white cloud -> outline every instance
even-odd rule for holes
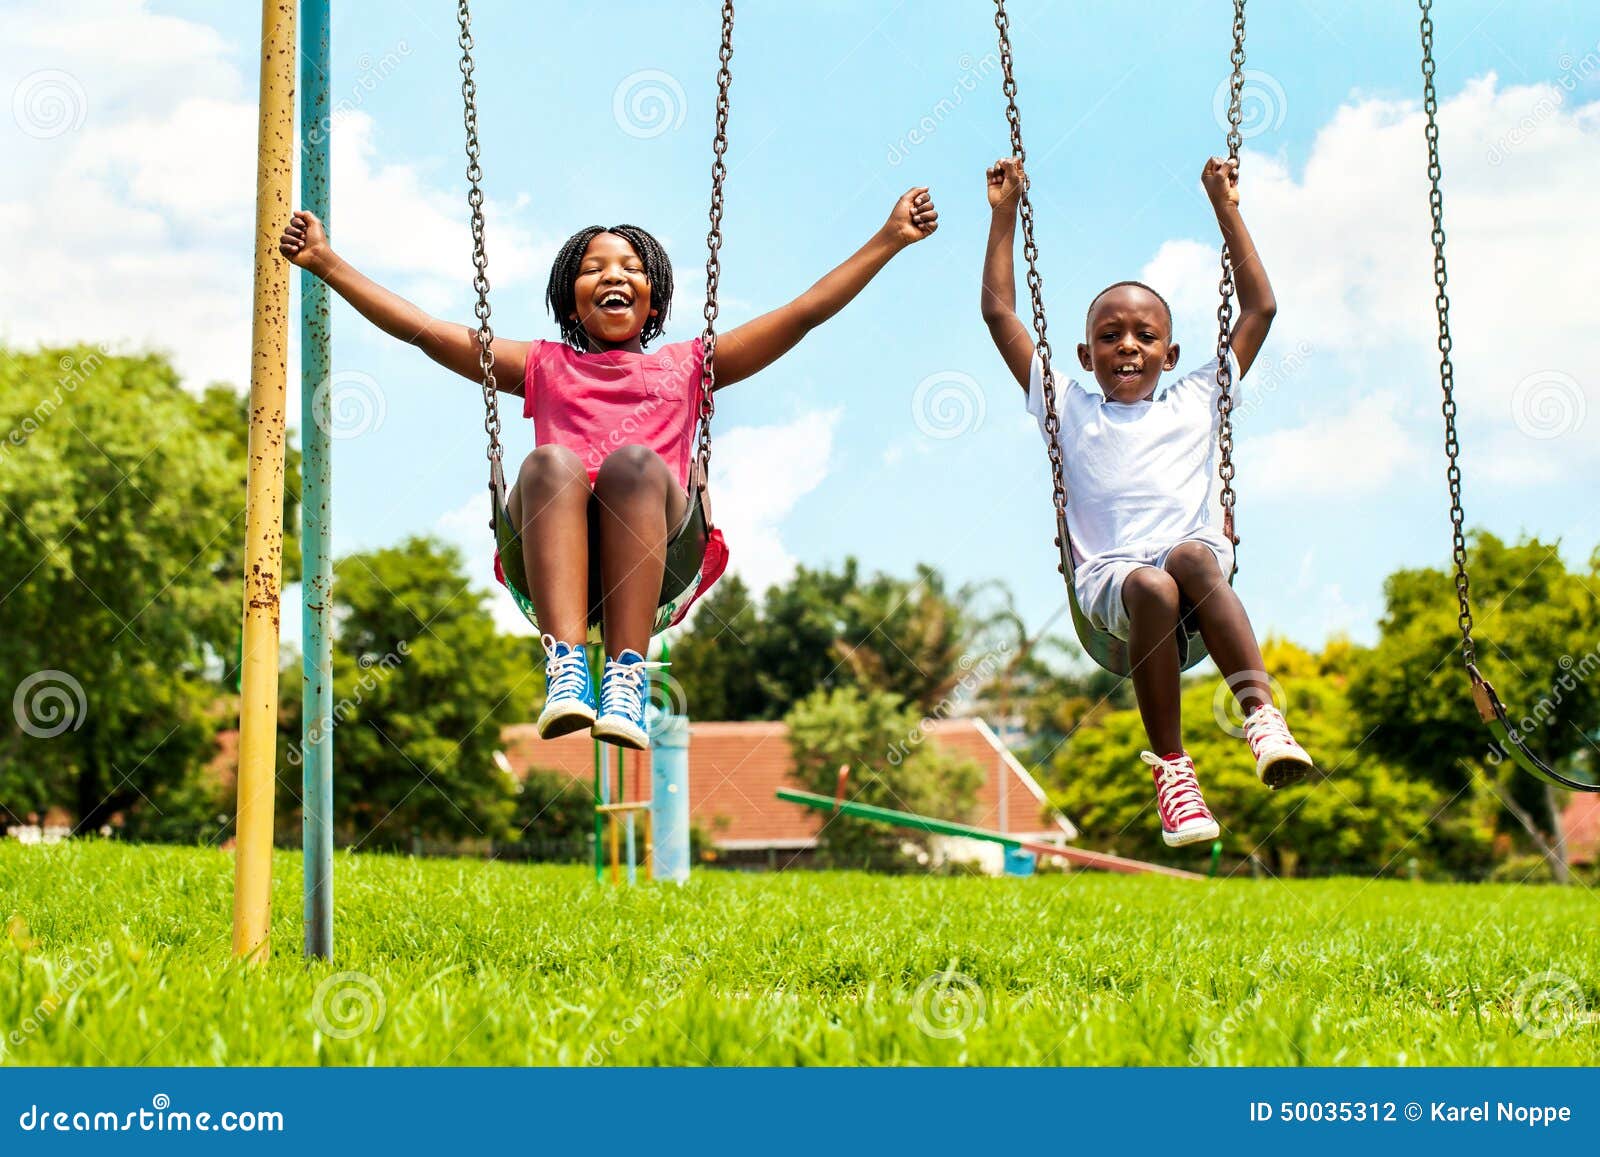
[[[1249,152],[1243,162],[1242,205],[1274,285],[1280,311],[1263,359],[1301,348],[1315,364],[1259,409],[1259,424],[1271,427],[1296,403],[1305,427],[1266,437],[1273,479],[1306,494],[1328,494],[1329,466],[1338,463],[1370,491],[1377,484],[1351,468],[1361,463],[1388,476],[1404,465],[1384,457],[1440,441],[1433,263],[1422,113],[1416,103],[1365,99],[1341,108],[1319,134],[1298,176],[1279,159]],[[1476,459],[1485,477],[1526,488],[1600,465],[1600,443],[1576,421],[1557,435],[1518,428],[1539,422],[1515,410],[1517,385],[1536,372],[1576,382],[1572,410],[1600,412],[1600,334],[1592,325],[1593,271],[1600,263],[1600,235],[1592,226],[1593,189],[1600,186],[1600,102],[1578,105],[1560,82],[1501,88],[1493,74],[1473,81],[1439,109],[1454,363],[1463,438],[1481,449]],[[1215,337],[1217,243],[1175,238],[1162,245],[1141,274],[1171,299],[1186,365],[1199,364]],[[1245,398],[1262,386],[1259,373],[1245,379]],[[1360,382],[1382,382],[1380,395],[1356,388]]]
[[[730,553],[730,570],[739,574],[754,593],[764,592],[768,585],[784,581],[792,574],[797,562],[783,544],[779,528],[800,500],[820,485],[828,473],[835,430],[841,410],[811,411],[785,424],[736,427],[717,433],[710,486],[714,515],[727,540]]]
[[[1388,490],[1397,476],[1420,465],[1422,461],[1419,443],[1403,427],[1398,399],[1392,394],[1381,393],[1356,399],[1343,414],[1318,419],[1303,426],[1257,435],[1249,451],[1251,458],[1247,475],[1271,481],[1265,497],[1306,496],[1332,497],[1373,494]]]
[[[43,68],[70,79],[55,83],[38,113],[75,126],[51,135],[30,134],[16,117],[0,118],[0,144],[8,159],[0,185],[0,242],[8,274],[0,283],[0,340],[20,345],[88,340],[167,351],[191,386],[224,379],[243,389],[249,377],[254,221],[256,86],[232,61],[233,47],[206,25],[149,12],[135,0],[83,0],[8,13],[0,57],[0,80],[9,94]],[[368,112],[346,108],[333,122],[334,236],[348,259],[440,315],[469,317],[471,250],[466,204],[457,184],[430,185],[421,163],[381,161],[377,142],[383,129]],[[486,204],[495,289],[512,291],[541,276],[555,245],[519,221],[525,199],[509,206]],[[290,364],[297,358],[297,326],[291,325]]]
[[[492,561],[495,549],[492,535],[488,526],[489,507],[486,492],[480,489],[460,505],[439,517],[431,531],[440,538],[461,551],[472,586],[490,593],[489,607],[498,629],[504,633],[527,636],[535,634],[532,626],[518,609],[510,594],[492,577]]]

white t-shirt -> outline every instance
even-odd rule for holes
[[[1216,357],[1160,391],[1150,401],[1116,403],[1072,380],[1063,385],[1054,373],[1072,547],[1080,565],[1098,558],[1148,553],[1206,533],[1221,535],[1224,518],[1216,469],[1217,409]],[[1041,358],[1034,353],[1026,404],[1044,432],[1045,414]],[[1241,378],[1234,362],[1234,382]]]

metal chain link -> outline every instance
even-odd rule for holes
[[[708,251],[706,266],[706,299],[703,311],[706,324],[702,337],[704,359],[703,363],[697,451],[697,466],[701,485],[708,485],[711,451],[711,424],[715,408],[714,396],[715,382],[714,362],[717,339],[715,325],[719,310],[718,297],[724,199],[723,186],[727,171],[725,161],[728,144],[727,135],[734,13],[733,0],[724,0],[722,8],[722,29],[717,78],[716,129],[714,143],[713,182],[707,241]]]
[[[489,289],[483,208],[484,197],[481,187],[480,145],[478,135],[473,53],[474,42],[470,29],[469,0],[458,0],[459,45],[462,53],[460,64],[466,140],[467,176],[469,183],[468,203],[471,209],[471,231],[473,242],[474,288],[477,294],[474,313],[478,321],[479,360],[485,409],[485,428],[488,438],[487,456],[491,470],[490,490],[496,491],[501,478],[503,453],[499,438],[501,430],[494,370],[493,333],[490,323]],[[499,497],[495,492],[496,516]]]
[[[1447,284],[1441,181],[1442,171],[1438,141],[1437,100],[1434,83],[1433,26],[1430,13],[1432,0],[1419,0],[1421,16],[1422,71],[1424,82],[1425,135],[1427,140],[1434,257],[1435,302],[1438,326],[1438,348],[1440,352],[1440,381],[1443,397],[1442,410],[1445,421],[1445,446],[1448,462],[1447,477],[1450,495],[1456,594],[1458,601],[1458,626],[1462,635],[1462,656],[1469,669],[1475,667],[1475,651],[1461,492],[1461,474],[1458,463],[1459,447],[1455,422],[1457,409],[1453,394],[1452,340],[1449,330]]]
[[[1040,274],[1037,265],[1038,251],[1034,230],[1034,213],[1028,193],[1030,181],[1024,169],[1022,185],[1019,195],[1019,214],[1022,227],[1024,256],[1027,264],[1027,282],[1031,296],[1036,349],[1041,360],[1045,413],[1045,439],[1052,467],[1053,497],[1059,527],[1065,528],[1067,497],[1064,476],[1064,461],[1059,442],[1060,426]],[[1006,116],[1009,124],[1013,157],[1025,167],[1026,154],[1022,139],[1020,114],[1017,103],[1018,87],[1014,76],[1012,51],[1009,36],[1009,20],[1004,0],[995,0],[995,23],[998,31],[1004,95],[1007,99]],[[1057,541],[1065,553],[1068,545]]]
[[[1232,483],[1236,472],[1233,462],[1231,334],[1235,285],[1231,253],[1225,241],[1220,256],[1221,273],[1219,288],[1217,356],[1219,477],[1222,484],[1220,499],[1224,514],[1224,530],[1236,548],[1240,542],[1235,523],[1236,496]],[[1230,59],[1232,66],[1226,142],[1230,161],[1237,167],[1242,139],[1242,92],[1244,77],[1245,0],[1234,0],[1233,43]],[[1234,573],[1237,573],[1237,555],[1235,551]]]

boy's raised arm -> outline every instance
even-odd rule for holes
[[[1202,183],[1215,211],[1222,236],[1231,256],[1240,312],[1231,334],[1230,344],[1242,376],[1247,373],[1265,340],[1276,312],[1275,297],[1258,252],[1240,213],[1237,163],[1225,158],[1211,157],[1202,172]]]
[[[482,383],[477,328],[436,319],[414,304],[372,281],[334,253],[319,218],[307,211],[295,212],[280,238],[280,253],[290,262],[315,274],[379,329],[405,343],[418,347],[437,363],[474,382]],[[530,343],[495,337],[492,342],[497,389],[519,395],[523,393],[525,365]]]
[[[988,200],[991,207],[991,222],[984,263],[981,302],[981,312],[992,338],[1011,372],[1026,394],[1035,342],[1017,314],[1014,260],[1015,228],[1024,178],[1021,162],[1014,158],[1003,158],[987,171]]]
[[[897,202],[888,220],[858,251],[791,302],[754,319],[718,337],[715,359],[717,389],[755,375],[793,348],[811,330],[832,317],[848,304],[899,251],[936,231],[938,215],[926,187],[916,187],[905,193]]]

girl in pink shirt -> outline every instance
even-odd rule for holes
[[[672,299],[672,267],[661,245],[644,229],[588,227],[567,240],[554,262],[545,300],[561,331],[561,342],[493,339],[497,388],[523,398],[523,414],[533,419],[535,447],[522,463],[508,501],[514,524],[520,528],[525,574],[546,642],[548,696],[538,726],[547,737],[591,726],[598,738],[643,748],[643,658],[657,610],[670,535],[686,518],[703,355],[699,340],[646,349],[662,333]],[[899,199],[885,224],[857,251],[798,298],[717,338],[715,387],[728,386],[765,369],[843,307],[902,249],[936,231],[938,215],[926,188],[913,188]],[[316,216],[295,212],[279,240],[283,257],[317,275],[376,326],[473,382],[482,382],[476,327],[441,321],[370,280],[335,254]],[[597,714],[583,657],[593,572],[602,605],[606,662]]]

